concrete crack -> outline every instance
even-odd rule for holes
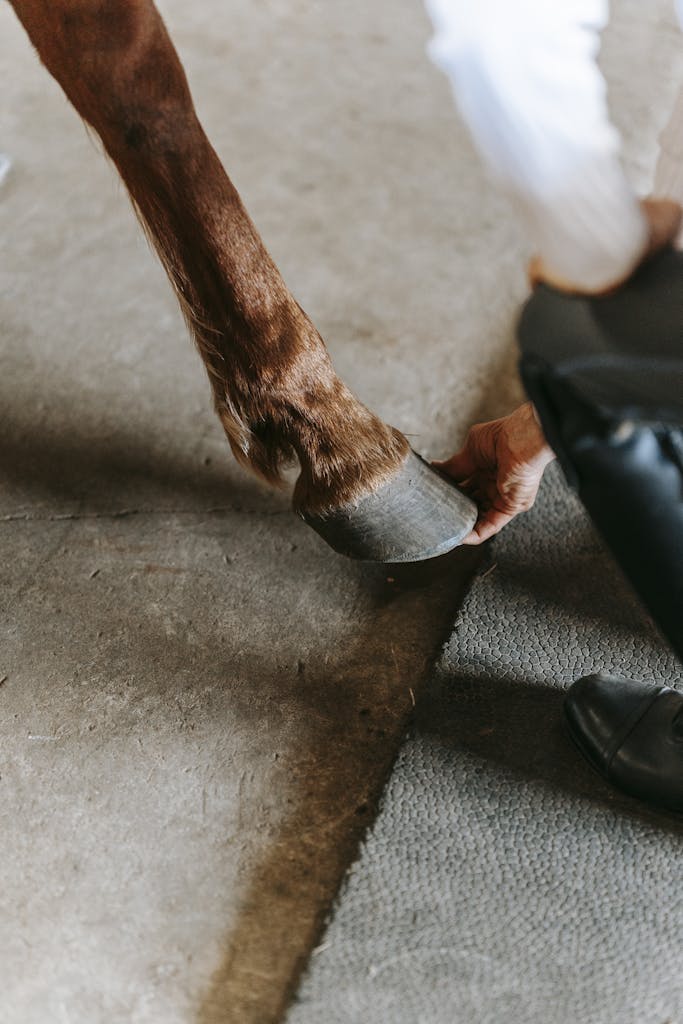
[[[145,507],[135,508],[126,508],[112,511],[74,512],[56,513],[43,515],[34,513],[30,511],[17,511],[0,515],[0,522],[13,522],[17,521],[32,522],[44,521],[49,522],[91,519],[115,519],[133,516],[176,515],[208,515],[226,513],[240,513],[263,516],[291,515],[289,509],[262,510],[239,505],[226,505],[203,508],[178,508],[174,507],[160,508]]]

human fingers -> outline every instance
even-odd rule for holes
[[[460,451],[452,455],[449,459],[442,461],[434,461],[432,464],[453,478],[457,483],[462,484],[475,474],[477,469],[477,462],[471,447],[466,444]]]
[[[475,546],[483,543],[499,532],[514,518],[514,514],[502,512],[494,508],[490,508],[481,515],[470,534],[466,537],[462,543],[469,546]]]
[[[459,483],[483,470],[491,470],[495,464],[495,441],[501,426],[502,420],[494,420],[488,422],[475,424],[469,429],[465,442],[462,448],[448,459],[434,464],[451,476]]]

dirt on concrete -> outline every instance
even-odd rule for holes
[[[458,554],[430,574],[363,567],[340,559],[290,513],[287,493],[271,493],[236,467],[210,408],[209,388],[162,271],[148,250],[120,182],[35,56],[8,4],[0,12],[3,95],[0,147],[12,162],[0,186],[3,249],[0,342],[0,856],[2,862],[0,1019],[18,1023],[249,1024],[277,1019],[373,809],[432,659],[452,624],[472,556]],[[510,336],[513,309],[524,290],[523,262],[507,207],[488,188],[454,113],[446,84],[423,55],[429,27],[419,4],[325,4],[306,0],[186,4],[171,0],[161,6],[186,67],[203,122],[293,291],[327,339],[337,367],[365,401],[411,436],[415,448],[433,457],[453,450],[497,377],[499,411],[515,401],[516,382]]]

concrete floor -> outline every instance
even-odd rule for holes
[[[343,887],[329,925],[312,959],[286,1024],[500,1024],[679,1024],[683,1019],[683,892],[683,818],[644,805],[609,786],[578,754],[563,725],[563,693],[574,679],[599,670],[683,689],[683,667],[658,634],[598,538],[556,465],[548,471],[535,508],[496,538],[473,581],[454,630],[423,697],[382,798],[380,812]]]
[[[203,368],[189,344],[169,288],[136,225],[123,189],[56,85],[39,65],[11,9],[0,10],[4,100],[0,147],[13,161],[0,193],[3,232],[0,406],[1,725],[0,856],[3,866],[0,924],[0,1020],[15,1024],[158,1024],[274,1021],[284,1005],[376,800],[433,654],[450,630],[471,559],[448,561],[436,578],[371,570],[338,559],[289,512],[287,495],[270,493],[234,466],[212,412]],[[493,373],[509,382],[499,405],[515,400],[509,320],[524,287],[521,256],[505,206],[487,188],[452,110],[446,84],[423,56],[429,26],[418,4],[380,5],[291,2],[173,3],[162,6],[185,63],[204,123],[297,296],[328,339],[337,365],[358,392],[427,454],[447,454],[479,411]],[[499,294],[481,330],[482,296]],[[498,255],[481,268],[481,249]]]
[[[0,1020],[16,1024],[189,1024],[271,1022],[281,1015],[345,868],[368,821],[431,661],[453,621],[471,561],[457,557],[429,575],[375,571],[337,559],[289,513],[287,495],[270,493],[235,467],[211,410],[203,370],[189,343],[166,281],[140,234],[121,186],[33,53],[7,4],[0,11],[4,104],[0,124],[0,147],[13,161],[0,190],[3,244],[0,335],[0,680],[0,853],[3,869],[0,921]],[[201,117],[292,289],[327,338],[336,365],[358,393],[429,456],[448,453],[475,418],[511,407],[517,395],[511,320],[524,290],[524,249],[511,211],[485,181],[452,107],[446,83],[423,56],[429,26],[417,0],[332,5],[313,0],[167,2],[161,6],[187,68]],[[636,182],[647,180],[655,134],[671,88],[667,59],[675,44],[661,2],[647,7],[660,35],[644,36],[634,0],[608,43],[622,76],[628,160]]]

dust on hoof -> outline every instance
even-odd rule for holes
[[[338,553],[359,560],[375,562],[414,562],[429,559],[445,553],[460,544],[473,528],[477,518],[477,506],[450,481],[411,450],[397,472],[376,490],[347,505],[323,514],[299,514]]]

